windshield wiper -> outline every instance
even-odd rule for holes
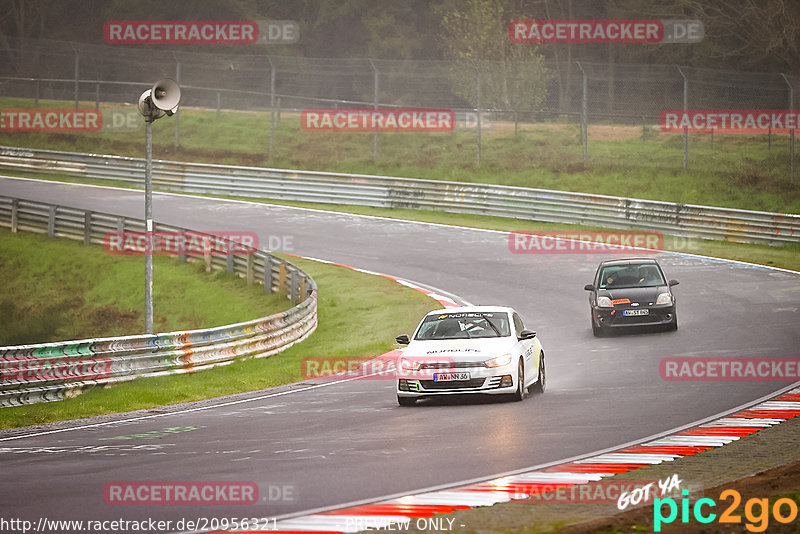
[[[496,333],[497,337],[502,337],[502,336],[497,328],[485,314],[481,313],[478,314],[483,318],[484,318],[494,331]]]

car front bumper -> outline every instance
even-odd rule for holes
[[[483,394],[503,394],[514,393],[517,387],[516,364],[497,368],[469,369],[470,375],[469,380],[444,381],[434,381],[432,373],[428,373],[424,376],[409,376],[397,379],[397,395],[401,397],[411,397],[415,398],[439,395],[468,394],[472,393]],[[444,370],[436,372],[450,372]]]
[[[655,306],[649,306],[641,308],[592,308],[592,319],[595,325],[602,328],[619,328],[641,326],[652,326],[665,325],[670,323],[674,320],[675,314],[675,304]],[[635,309],[649,309],[648,315],[625,316],[624,311]]]

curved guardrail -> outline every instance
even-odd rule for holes
[[[190,254],[181,257],[183,262],[194,256],[212,268],[225,269],[243,276],[251,284],[257,279],[263,281],[266,292],[284,292],[297,305],[287,311],[250,321],[207,329],[28,345],[0,347],[0,407],[63,399],[96,385],[126,381],[136,378],[188,372],[230,363],[237,358],[264,357],[277,353],[306,338],[315,330],[317,322],[316,285],[311,277],[290,263],[262,251],[249,249],[247,254],[229,254],[225,256]],[[105,233],[123,231],[144,231],[144,221],[134,219],[0,196],[0,226],[10,227],[13,232],[25,230],[101,244]],[[155,223],[155,232],[181,232],[200,237],[211,237],[207,234]]]
[[[199,193],[396,208],[411,208],[506,217],[540,221],[626,229],[647,229],[680,236],[748,242],[800,242],[800,216],[796,215],[733,209],[521,187],[379,176],[190,163],[157,160],[153,162],[153,184],[158,188],[189,193]],[[143,187],[144,160],[139,158],[85,154],[35,149],[0,147],[0,168],[24,174],[51,174],[116,181]]]

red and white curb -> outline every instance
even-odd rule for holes
[[[337,262],[293,254],[286,253],[286,255],[317,262],[342,267],[363,273],[383,277],[392,280],[402,285],[418,291],[424,293],[438,302],[444,307],[458,307],[459,305],[453,297],[444,295],[434,291],[425,288],[413,282],[394,276],[362,269]],[[466,305],[470,304],[459,298]]]
[[[585,484],[650,465],[658,464],[713,449],[800,415],[800,387],[795,387],[768,400],[717,419],[664,436],[596,455],[552,466],[438,491],[430,491],[377,502],[317,513],[277,521],[274,532],[287,533],[347,533],[370,529],[408,528],[409,521],[457,511],[528,498],[561,488]]]

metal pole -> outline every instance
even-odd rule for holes
[[[274,131],[275,113],[275,109],[271,107],[270,114],[270,128],[269,151],[269,158],[271,159],[273,154],[274,144]]]
[[[270,64],[270,108],[274,107],[275,103],[275,89],[276,73],[275,68],[270,59],[267,55],[267,59]]]
[[[683,107],[685,113],[688,109],[688,79],[683,72],[679,65],[675,65],[683,79]],[[684,151],[683,166],[684,170],[688,170],[688,128],[686,125],[684,128]]]
[[[795,129],[790,129],[790,182],[794,184],[795,166]],[[788,78],[785,74],[781,73],[781,75],[789,88],[789,109],[791,112],[794,108],[794,102],[793,87]]]
[[[481,136],[482,132],[481,109],[481,82],[480,71],[474,61],[475,60],[470,60],[476,72],[476,100],[477,122],[477,150],[476,154],[477,162],[477,166],[480,166],[481,162]]]
[[[175,122],[174,139],[174,147],[177,149],[179,146],[179,126],[180,108],[174,115]],[[175,82],[180,84],[181,65],[176,57],[176,75]],[[175,57],[174,52],[172,57]]]
[[[153,225],[152,212],[152,117],[146,117],[146,155],[145,178],[145,216],[147,249],[145,255],[145,333],[149,334],[153,334],[153,262],[152,251],[153,247],[152,236]]]
[[[374,82],[374,100],[373,109],[377,110],[378,108],[379,77],[379,73],[372,59],[368,57],[368,61],[373,72]],[[373,158],[377,160],[378,154],[378,131],[377,124],[374,131],[373,140]]]
[[[74,62],[74,101],[75,109],[79,109],[79,80],[80,60],[80,56],[76,51]]]
[[[580,62],[576,61],[578,67],[582,74],[583,81],[582,93],[581,128],[581,135],[583,147],[583,155],[584,165],[588,164],[588,77]]]

